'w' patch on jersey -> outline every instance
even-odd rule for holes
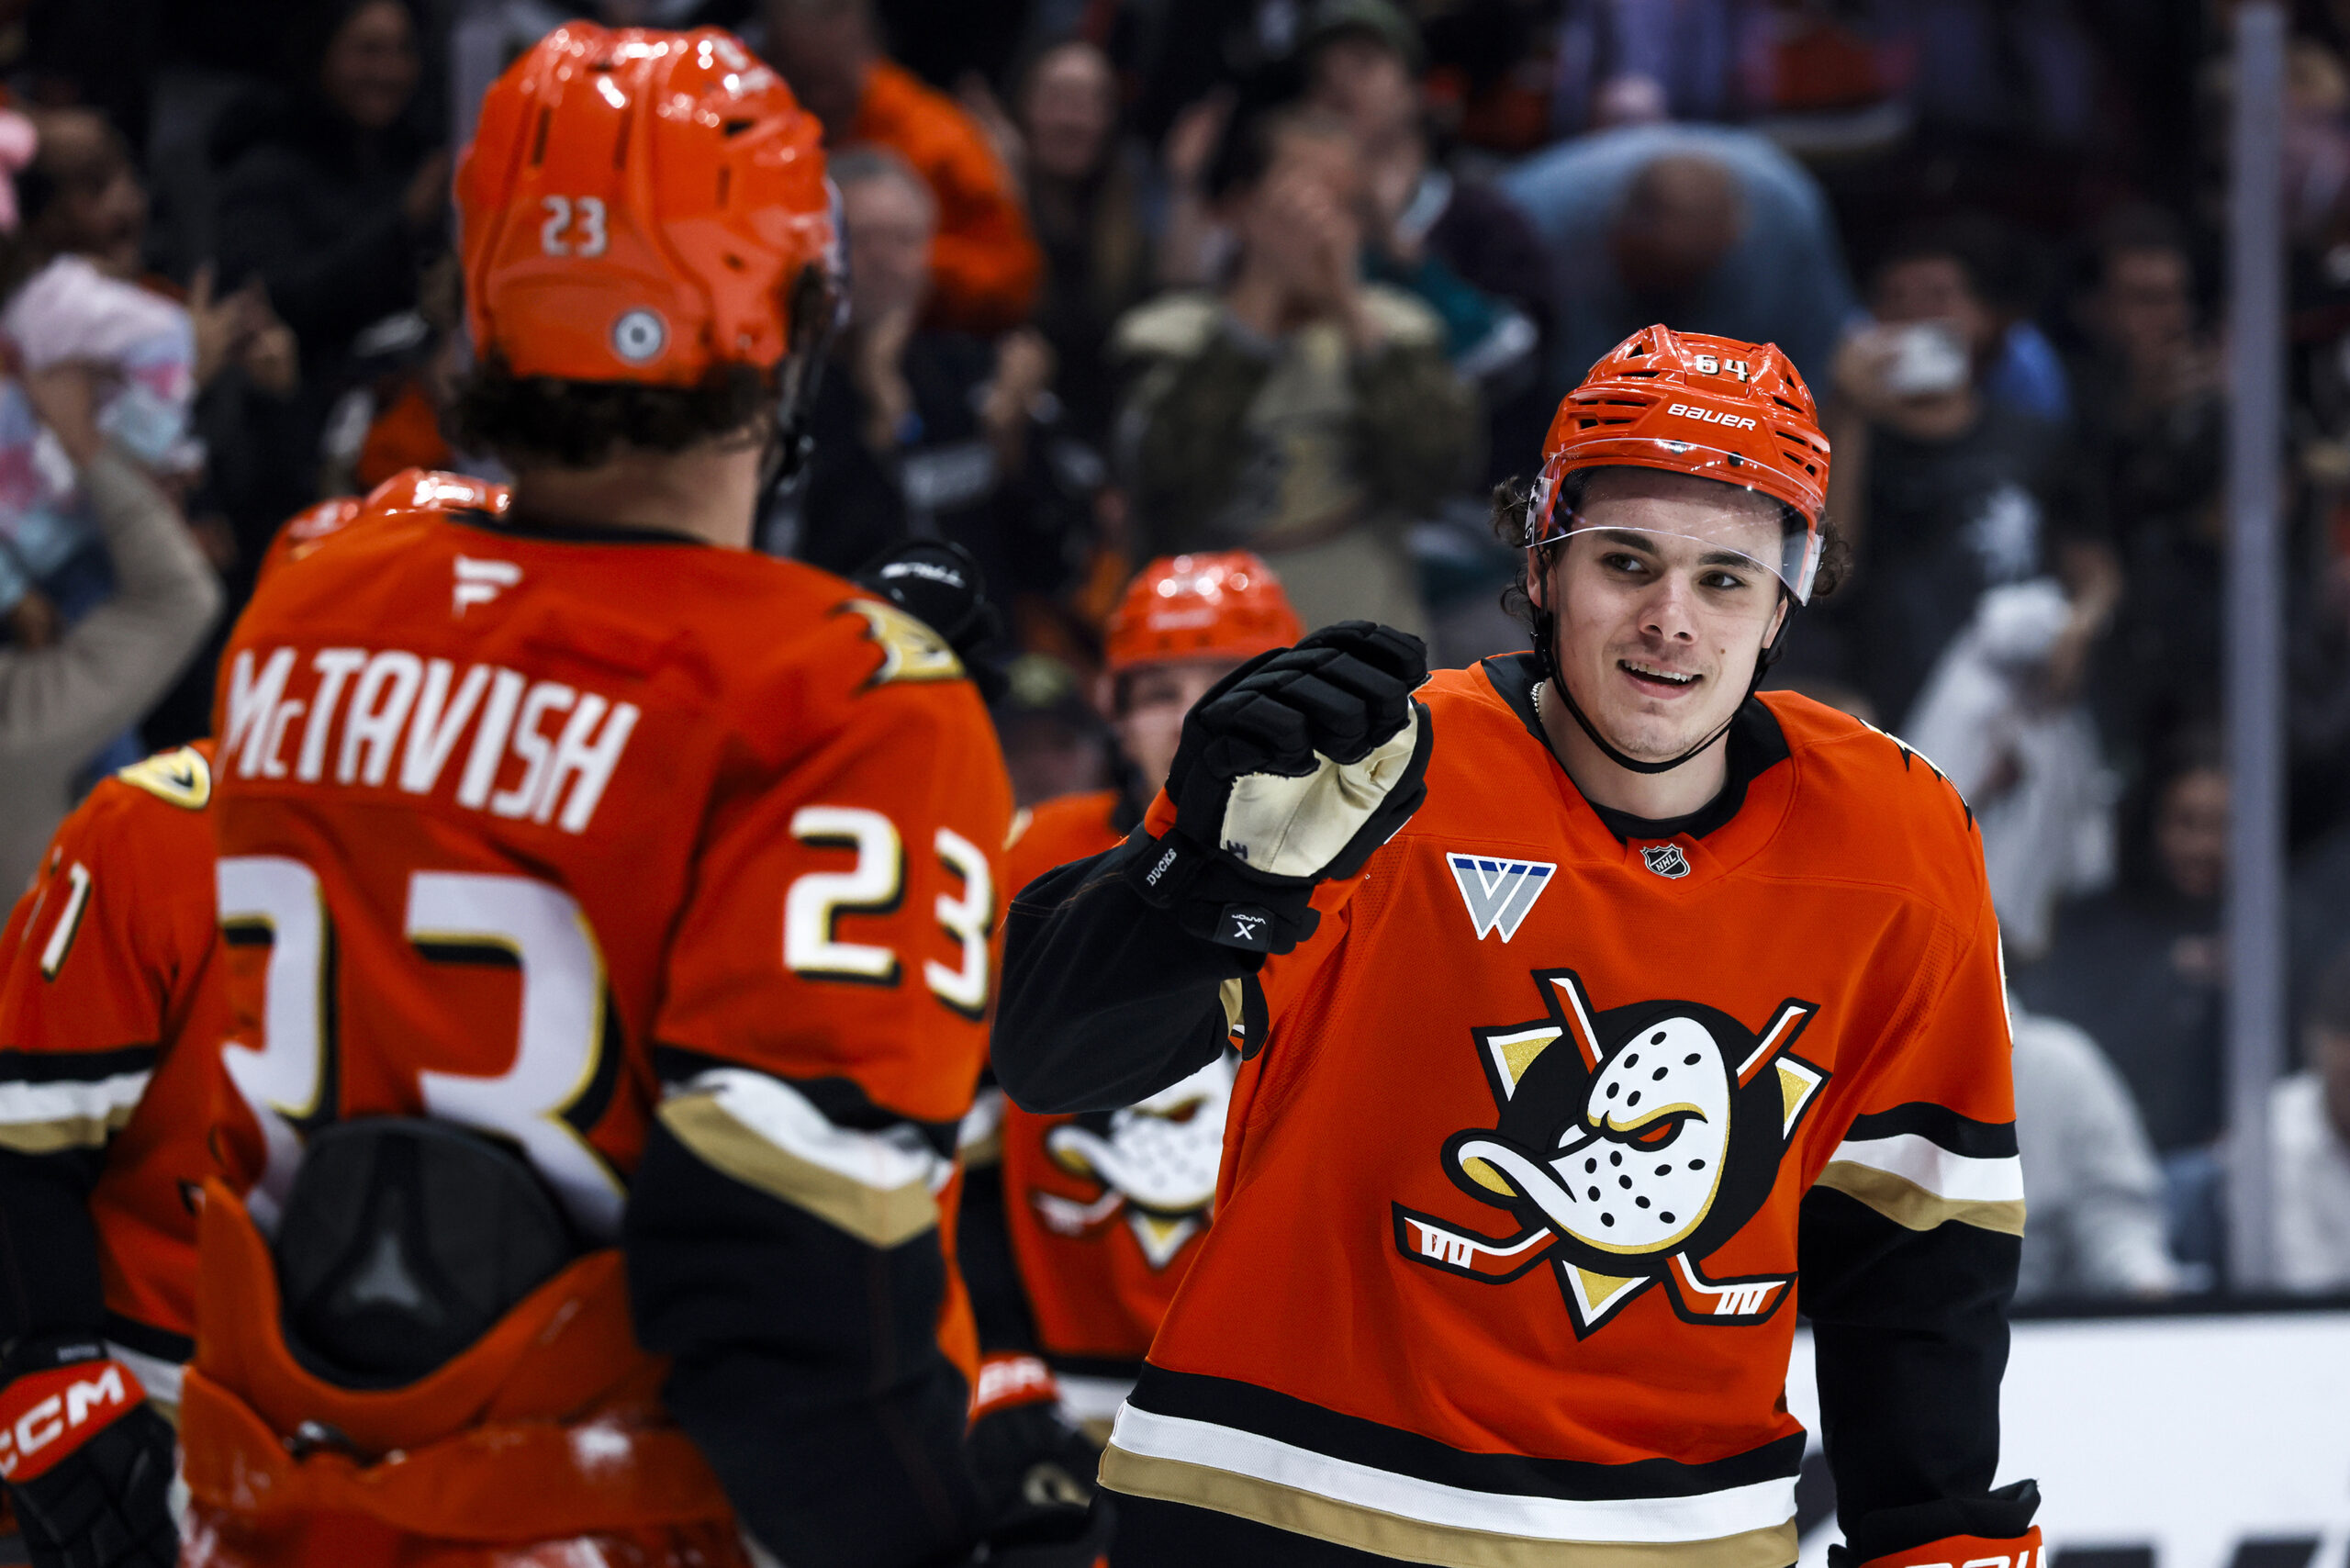
[[[1555,864],[1506,860],[1454,853],[1447,857],[1480,941],[1497,930],[1505,945],[1511,940],[1554,873]]]

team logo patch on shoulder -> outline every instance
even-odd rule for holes
[[[878,599],[857,599],[847,600],[841,608],[862,618],[867,622],[868,638],[882,649],[882,662],[866,684],[870,688],[896,682],[933,682],[961,678],[966,672],[950,645],[923,622],[890,604]]]
[[[209,767],[202,754],[192,747],[184,746],[168,752],[161,753],[118,770],[114,777],[122,782],[143,790],[183,809],[201,811],[207,805],[213,786]]]
[[[1497,931],[1505,945],[1512,939],[1555,872],[1556,864],[1526,862],[1453,852],[1446,857],[1480,941]]]
[[[1641,846],[1641,855],[1647,868],[1658,876],[1671,879],[1684,879],[1691,874],[1692,867],[1684,850],[1677,843]]]
[[[1764,1322],[1787,1296],[1792,1274],[1709,1279],[1699,1264],[1753,1220],[1768,1202],[1796,1130],[1830,1073],[1791,1053],[1818,1006],[1790,998],[1776,1007],[1760,1033],[1718,1008],[1666,998],[1597,1011],[1575,971],[1532,971],[1547,1009],[1543,1018],[1472,1031],[1497,1113],[1495,1126],[1464,1128],[1446,1140],[1439,1158],[1446,1174],[1464,1194],[1507,1215],[1509,1227],[1498,1236],[1393,1204],[1395,1244],[1404,1259],[1480,1284],[1503,1285],[1548,1262],[1579,1338],[1596,1331],[1649,1287],[1662,1283],[1675,1314],[1692,1323],[1729,1326]]]

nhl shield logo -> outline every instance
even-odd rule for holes
[[[1534,971],[1548,1014],[1543,1019],[1473,1032],[1498,1114],[1495,1126],[1462,1129],[1443,1145],[1444,1171],[1465,1194],[1510,1216],[1511,1230],[1498,1237],[1393,1204],[1396,1247],[1412,1261],[1486,1284],[1508,1283],[1546,1260],[1552,1268],[1579,1338],[1595,1331],[1651,1285],[1662,1282],[1675,1313],[1690,1322],[1733,1325],[1765,1321],[1785,1297],[1791,1276],[1708,1279],[1699,1262],[1746,1226],[1766,1204],[1794,1132],[1830,1074],[1791,1052],[1818,1007],[1791,998],[1779,1005],[1759,1033],[1718,1009],[1684,1000],[1649,1000],[1599,1013],[1571,969]]]
[[[1642,857],[1648,869],[1658,876],[1671,879],[1685,879],[1693,869],[1682,846],[1675,842],[1640,846]]]

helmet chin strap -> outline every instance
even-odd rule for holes
[[[1613,764],[1633,773],[1651,776],[1669,772],[1691,761],[1720,741],[1736,722],[1739,711],[1759,689],[1765,673],[1782,654],[1794,616],[1791,607],[1770,644],[1760,652],[1749,688],[1724,723],[1699,744],[1665,761],[1647,761],[1628,756],[1603,736],[1574,698],[1562,677],[1556,656],[1556,616],[1545,608],[1536,610],[1534,630],[1539,662],[1546,681],[1587,738]]]

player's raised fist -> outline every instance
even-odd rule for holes
[[[1207,692],[1189,713],[1166,786],[1177,823],[1138,864],[1135,884],[1147,901],[1178,910],[1187,927],[1226,946],[1267,952],[1287,951],[1315,928],[1309,900],[1315,881],[1350,877],[1415,812],[1426,794],[1424,779],[1432,737],[1427,709],[1411,695],[1427,678],[1425,647],[1417,638],[1385,626],[1360,621],[1337,623],[1241,666]]]

